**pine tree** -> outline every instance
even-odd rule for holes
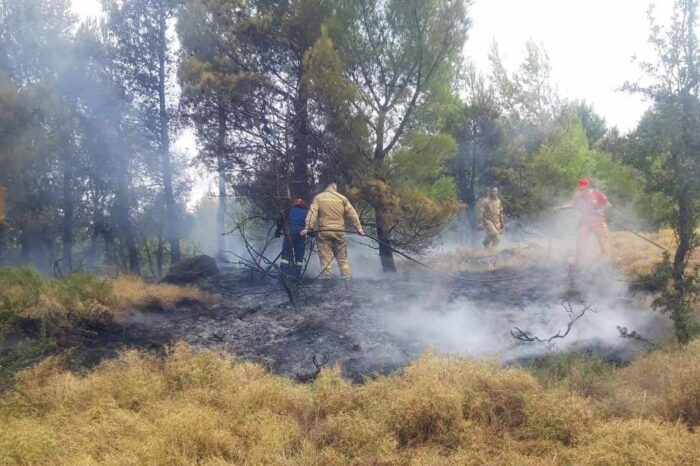
[[[127,0],[118,2],[111,0],[105,2],[107,21],[113,43],[111,60],[120,74],[120,80],[125,92],[141,110],[141,118],[149,134],[147,138],[159,157],[160,167],[158,175],[162,188],[161,229],[170,246],[170,259],[172,263],[179,261],[181,256],[178,226],[179,215],[174,187],[171,142],[173,126],[173,109],[178,105],[170,100],[173,96],[174,72],[173,38],[169,30],[177,12],[178,4],[177,0]],[[159,248],[159,270],[162,266],[162,248]]]

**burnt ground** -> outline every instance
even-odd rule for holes
[[[252,284],[246,274],[233,269],[201,285],[222,295],[221,304],[208,308],[186,302],[175,310],[135,313],[121,325],[97,329],[91,337],[82,339],[72,352],[71,360],[79,366],[90,366],[128,347],[158,349],[177,341],[184,341],[196,348],[213,348],[262,364],[276,373],[304,380],[314,373],[313,357],[323,365],[339,364],[345,376],[355,381],[390,372],[405,365],[428,349],[451,354],[498,357],[506,364],[540,357],[553,349],[595,352],[608,361],[624,363],[645,349],[640,342],[619,338],[616,325],[626,326],[652,338],[659,336],[668,325],[661,317],[649,311],[643,296],[634,296],[607,271],[596,270],[572,276],[565,268],[540,268],[533,266],[524,270],[502,270],[461,276],[465,279],[484,280],[476,283],[415,271],[380,279],[356,279],[352,293],[337,288],[331,292],[323,292],[318,282],[305,285],[298,307],[293,307],[275,282]],[[566,339],[557,339],[556,347],[546,348],[543,344],[518,342],[509,333],[516,326],[545,338],[565,329],[569,318],[560,303],[567,298],[577,310],[586,303],[592,305],[596,312],[589,311],[575,324]],[[514,280],[488,281],[510,276],[519,276]]]

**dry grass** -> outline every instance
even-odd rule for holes
[[[614,373],[607,381],[609,394],[603,401],[606,405],[605,410],[615,415],[630,417],[648,417],[661,418],[672,422],[681,421],[693,426],[700,425],[700,340],[695,340],[683,348],[675,351],[659,350],[636,360],[629,366]]]
[[[189,301],[207,304],[215,304],[220,298],[208,293],[195,286],[179,286],[167,284],[147,284],[140,277],[127,276],[110,280],[116,309],[119,313],[124,313],[134,309],[146,309],[153,308],[165,310],[172,310],[180,303]]]
[[[112,318],[118,320],[134,310],[158,309],[170,310],[183,301],[190,301],[211,304],[219,299],[193,286],[178,287],[173,285],[147,284],[139,277],[124,277],[113,279],[106,279],[84,274],[74,274],[64,280],[46,279],[30,269],[12,268],[0,268],[0,312],[9,313],[28,319],[38,319],[49,315],[60,317],[70,315],[88,319]]]
[[[565,241],[542,241],[532,240],[526,244],[515,247],[491,250],[480,248],[454,248],[447,252],[440,252],[432,255],[425,261],[445,271],[453,273],[466,272],[482,272],[502,268],[520,268],[543,262],[566,261],[570,259],[572,245],[567,245]],[[613,265],[630,279],[636,279],[650,274],[655,266],[662,258],[662,250],[627,231],[610,231],[610,237]],[[676,246],[676,241],[672,230],[665,229],[654,233],[643,233],[644,236],[673,252]],[[700,252],[698,250],[690,262],[690,267],[700,266]],[[416,265],[408,263],[408,268]]]
[[[560,386],[543,387],[529,372],[486,362],[426,355],[401,373],[377,379],[362,386],[354,386],[342,379],[337,369],[326,369],[312,385],[302,385],[270,374],[257,365],[232,360],[209,350],[194,354],[186,346],[178,344],[164,360],[130,350],[117,360],[104,363],[84,377],[63,371],[59,360],[49,360],[19,375],[15,388],[0,398],[0,464],[169,465],[281,464],[298,465],[452,465],[576,465],[699,464],[700,434],[693,434],[679,424],[624,411],[616,418],[594,409],[594,403]],[[699,343],[678,354],[651,356],[643,364],[678,366],[664,377],[673,384],[700,386],[696,373],[681,376],[692,363],[696,371],[700,361]],[[644,368],[633,366],[615,374],[633,385],[638,382],[631,374]],[[670,420],[676,417],[671,411],[656,413]]]
[[[536,264],[542,259],[542,252],[537,245],[499,249],[492,249],[459,247],[453,248],[448,252],[440,252],[432,255],[424,261],[448,273],[475,273],[501,269],[515,269]],[[417,264],[405,263],[407,268],[417,268]]]
[[[645,241],[626,231],[613,231],[610,235],[614,263],[625,275],[633,279],[650,274],[655,266],[662,258],[662,251],[657,247]],[[676,246],[676,240],[671,230],[662,230],[656,233],[645,233],[644,236],[667,248],[672,254]],[[696,251],[690,262],[691,267],[700,266],[700,251]]]

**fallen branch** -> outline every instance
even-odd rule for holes
[[[320,373],[322,368],[326,363],[319,363],[317,359],[316,355],[313,355],[312,360],[313,364],[315,367],[315,371],[309,374],[301,375],[296,373],[296,379],[301,383],[308,383],[313,381],[317,378]]]
[[[587,311],[596,312],[588,305],[586,305],[578,311],[575,311],[569,301],[563,300],[562,305],[569,316],[569,320],[564,331],[559,331],[555,334],[547,338],[542,338],[516,327],[510,332],[514,338],[522,342],[532,343],[531,342],[543,343],[549,346],[553,345],[555,339],[564,339],[569,334],[575,323],[585,315]]]
[[[620,337],[635,340],[647,344],[654,348],[658,346],[655,342],[644,337],[635,330],[630,330],[626,327],[620,326],[619,325],[616,327],[619,333]]]

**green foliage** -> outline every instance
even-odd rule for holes
[[[430,189],[440,180],[444,180],[446,175],[446,167],[448,163],[457,153],[457,144],[451,136],[445,134],[431,135],[413,133],[407,136],[406,145],[395,152],[388,162],[388,169],[391,173],[391,177],[397,186],[412,186],[425,189]],[[452,192],[442,194],[454,197],[456,193],[453,186]]]
[[[604,190],[613,204],[634,206],[648,218],[653,215],[651,210],[657,205],[650,201],[651,197],[644,192],[643,178],[640,173],[632,168],[617,161],[609,154],[590,146],[585,128],[575,119],[569,124],[560,126],[551,138],[545,142],[533,156],[528,167],[533,183],[531,204],[543,207],[551,207],[561,202],[562,198],[570,196],[578,178],[585,176],[591,178],[595,186]]]
[[[652,303],[654,309],[669,315],[674,324],[677,339],[681,343],[687,343],[697,336],[700,329],[693,321],[693,309],[698,300],[700,293],[700,269],[696,268],[691,271],[684,273],[680,280],[676,279],[673,263],[668,252],[664,252],[663,260],[656,267],[651,278],[653,288],[659,292]]]
[[[595,354],[590,354],[574,352],[556,352],[547,355],[526,365],[526,369],[535,375],[544,387],[552,388],[563,385],[583,395],[592,395],[595,390],[612,371],[612,367]]]
[[[336,16],[342,27],[329,30],[330,41],[325,39],[315,52],[317,67],[333,78],[325,81],[338,83],[337,89],[324,88],[329,117],[334,121],[341,146],[352,146],[357,155],[374,163],[361,165],[365,170],[355,172],[355,186],[361,186],[364,200],[373,208],[383,268],[388,271],[396,269],[388,242],[403,248],[423,249],[440,230],[436,228],[412,228],[411,234],[403,234],[400,227],[433,216],[420,214],[434,202],[426,193],[445,195],[451,188],[448,180],[441,180],[436,186],[435,166],[428,167],[428,181],[408,179],[417,173],[415,159],[401,151],[420,151],[427,142],[411,141],[418,134],[424,134],[427,141],[441,130],[446,109],[455,103],[452,86],[455,81],[457,67],[470,24],[468,13],[469,1],[420,0],[380,2],[342,2]],[[441,148],[435,158],[420,158],[421,162],[438,165],[443,152]],[[348,121],[362,121],[365,125],[352,125],[364,133],[349,131]],[[396,168],[404,163],[408,165],[402,174]],[[337,48],[336,58],[329,48],[334,44]],[[316,77],[318,89],[324,83]],[[411,128],[415,131],[411,137],[407,134]],[[444,221],[434,226],[445,226]]]
[[[387,180],[367,180],[361,189],[353,190],[353,196],[365,205],[373,206],[380,205],[385,209],[385,223],[392,232],[392,237],[395,245],[414,252],[421,252],[430,245],[434,237],[453,221],[457,214],[464,206],[458,199],[455,181],[448,173],[447,167],[456,154],[457,146],[452,136],[441,134],[434,136],[412,133],[407,136],[407,144],[396,151],[387,162]]]
[[[526,56],[516,73],[509,73],[503,63],[499,53],[497,44],[493,45],[489,55],[489,59],[491,63],[491,78],[494,84],[499,105],[507,115],[511,123],[535,127],[546,130],[559,113],[560,101],[550,79],[551,67],[546,49],[537,45],[532,39],[526,43]]]
[[[570,126],[562,126],[556,131],[551,139],[543,144],[534,156],[531,162],[530,169],[533,174],[534,183],[539,189],[544,191],[544,195],[556,202],[556,195],[565,192],[570,192],[580,177],[592,174],[597,153],[589,148],[587,138],[583,127],[579,124],[574,123]]]
[[[656,272],[660,281],[667,284],[654,303],[656,307],[668,313],[674,323],[678,340],[685,344],[691,336],[690,307],[697,299],[700,288],[697,284],[698,271],[687,271],[690,258],[700,243],[696,231],[700,221],[700,116],[700,54],[697,44],[698,0],[675,0],[669,27],[661,28],[650,13],[650,40],[658,54],[654,62],[642,63],[641,67],[651,79],[648,83],[626,83],[627,90],[647,96],[655,103],[641,122],[634,135],[635,156],[630,161],[646,175],[648,191],[670,201],[666,214],[667,221],[673,228],[678,241],[673,258],[666,256]]]

